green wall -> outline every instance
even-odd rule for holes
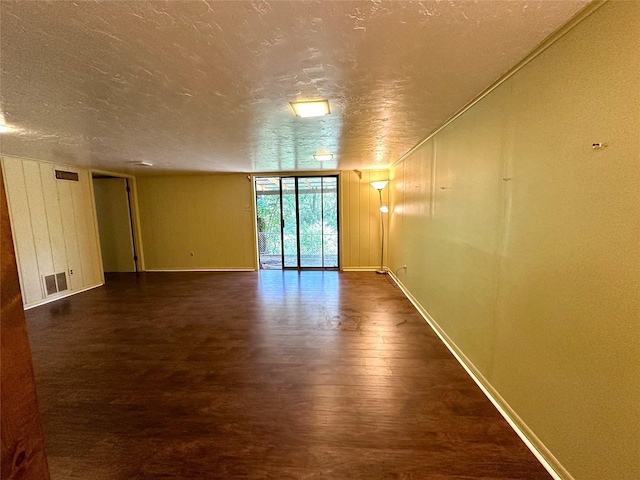
[[[582,480],[640,479],[640,61],[640,2],[611,1],[605,4],[416,150],[392,169],[389,266],[392,271],[406,264],[408,269],[398,271],[399,280],[459,352],[560,473]],[[606,148],[594,151],[592,143],[605,142]]]

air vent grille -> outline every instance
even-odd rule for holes
[[[54,274],[48,275],[43,276],[43,283],[45,288],[46,296],[49,296],[68,289],[66,274],[65,272],[62,272]]]
[[[79,181],[79,177],[78,173],[74,172],[58,170],[56,169],[55,171],[55,175],[56,179],[65,180],[75,181]]]

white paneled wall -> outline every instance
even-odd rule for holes
[[[21,285],[25,307],[33,306],[102,284],[103,278],[91,183],[91,173],[85,169],[9,157],[2,157],[3,175],[7,194]],[[62,272],[66,274],[68,289],[48,296],[43,283],[43,276]],[[78,172],[79,181],[60,180],[55,177],[55,169]]]

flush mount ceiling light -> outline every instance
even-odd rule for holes
[[[333,158],[333,154],[329,153],[317,153],[319,154],[314,154],[313,157],[316,160],[321,162],[324,161],[332,160]]]
[[[297,116],[305,118],[306,117],[314,117],[323,116],[329,114],[330,112],[329,104],[327,100],[318,100],[320,101],[297,102],[289,102],[294,111]]]
[[[140,161],[135,164],[139,166],[149,167],[153,167],[153,163],[146,161]]]

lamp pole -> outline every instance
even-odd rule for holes
[[[378,191],[379,195],[380,211],[381,233],[381,254],[380,269],[375,272],[382,275],[387,273],[384,268],[384,238],[385,234],[384,223],[384,213],[388,212],[388,208],[383,204],[382,197],[382,191],[388,183],[388,181],[376,181],[369,184]]]
[[[382,189],[378,189],[380,205],[380,210],[381,232],[381,256],[380,269],[375,272],[381,274],[385,274],[386,272],[384,269],[384,238],[385,234],[384,223],[383,207],[382,198]]]

